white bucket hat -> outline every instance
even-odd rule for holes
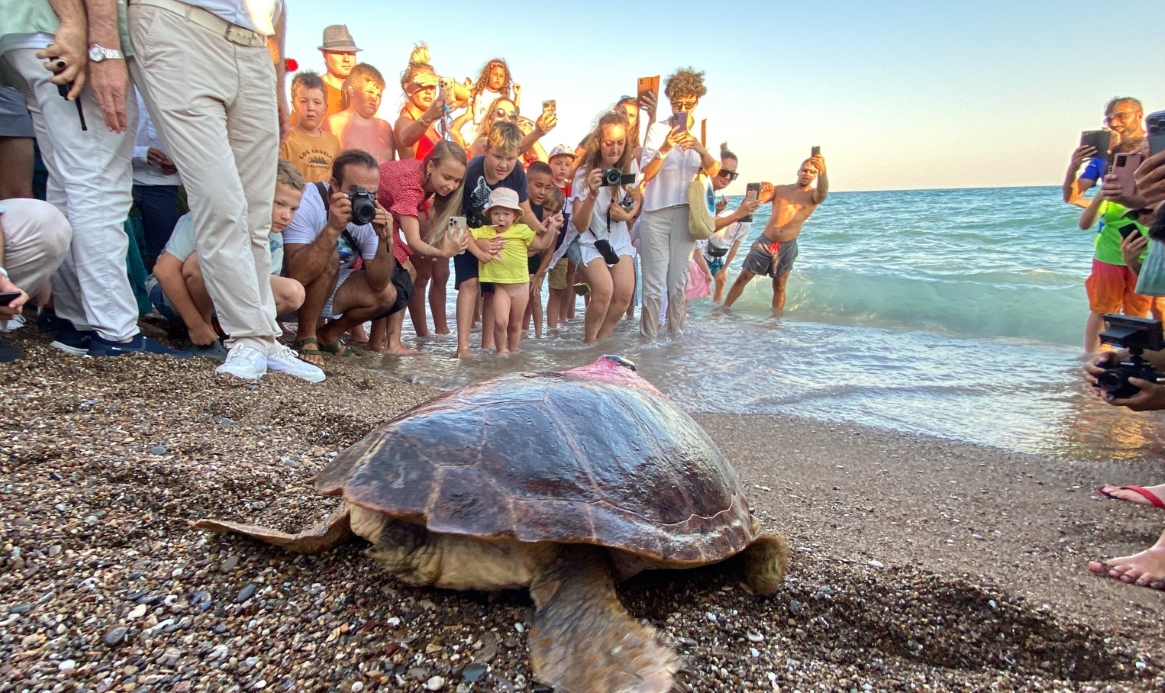
[[[502,207],[516,211],[520,214],[523,210],[520,206],[517,192],[511,189],[503,187],[500,187],[493,190],[490,195],[485,211],[487,213],[492,209],[496,207]]]

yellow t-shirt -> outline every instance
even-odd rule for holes
[[[288,137],[280,146],[279,153],[281,158],[288,159],[301,174],[307,183],[330,181],[333,161],[340,151],[340,142],[334,134],[322,131],[319,137],[313,137],[302,130],[293,128]]]
[[[500,258],[487,263],[479,263],[479,281],[501,284],[520,284],[529,282],[528,260],[528,247],[535,239],[535,232],[525,224],[515,223],[500,234],[506,241]],[[471,229],[472,238],[477,239],[487,239],[499,236],[497,229],[491,226]]]

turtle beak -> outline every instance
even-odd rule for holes
[[[624,367],[636,373],[637,371],[636,365],[628,359],[617,355],[604,355],[602,358],[606,359],[616,364]]]

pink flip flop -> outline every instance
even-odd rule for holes
[[[1165,509],[1165,501],[1143,487],[1132,485],[1120,487],[1120,490],[1128,490],[1137,493],[1146,499],[1152,505],[1158,508]],[[1101,488],[1096,489],[1097,494],[1104,497],[1117,500],[1125,500],[1104,491],[1102,486]]]

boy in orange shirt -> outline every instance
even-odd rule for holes
[[[325,86],[319,75],[311,71],[303,71],[296,74],[291,83],[292,107],[297,117],[297,123],[291,130],[287,139],[280,145],[280,157],[290,161],[300,173],[306,183],[330,181],[333,160],[340,151],[340,140],[334,135],[319,128],[327,112]]]

